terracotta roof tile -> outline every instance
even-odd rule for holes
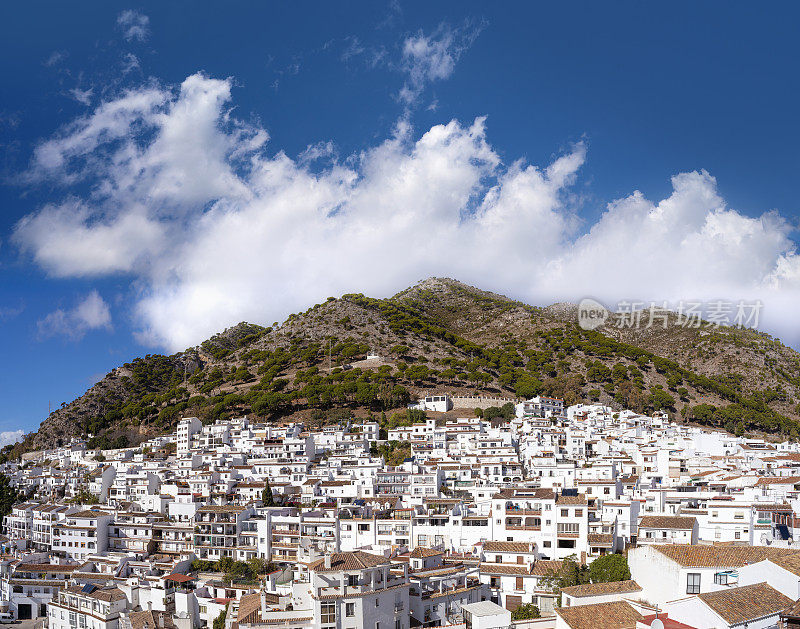
[[[637,622],[643,617],[629,603],[622,601],[602,603],[563,608],[556,608],[556,612],[571,629],[596,629],[601,626],[605,629],[630,629],[635,627]]]
[[[237,621],[239,624],[252,623],[260,620],[259,615],[261,607],[261,598],[260,593],[255,593],[253,594],[243,595],[240,600],[238,612]]]
[[[630,593],[642,591],[642,587],[632,580],[602,583],[594,583],[578,585],[564,588],[561,591],[575,597],[583,597],[616,594]]]
[[[410,557],[415,558],[420,558],[436,556],[443,555],[445,551],[419,546],[411,552]]]
[[[639,528],[673,529],[686,530],[692,530],[696,522],[696,518],[692,517],[670,516],[643,516],[639,523]]]
[[[574,496],[560,495],[556,501],[556,505],[586,505],[587,503],[586,497],[582,494],[578,494],[580,495]]]
[[[797,576],[800,576],[800,552],[795,552],[795,554],[781,555],[768,558],[771,562],[781,567]]]
[[[791,550],[768,547],[740,546],[674,545],[663,544],[649,547],[668,557],[683,567],[717,567],[732,568],[739,567],[775,557],[794,554],[798,552],[795,548]]]
[[[483,574],[493,574],[516,575],[522,576],[532,574],[531,569],[527,566],[523,564],[504,564],[498,563],[482,562],[479,566],[480,572]]]
[[[527,542],[491,541],[486,541],[483,545],[484,552],[517,553],[532,553],[531,544]]]
[[[531,575],[542,576],[546,576],[552,573],[557,572],[561,569],[563,562],[559,560],[537,560],[531,570]]]
[[[132,629],[157,629],[162,626],[165,629],[171,629],[175,626],[173,622],[171,614],[162,611],[150,610],[129,613],[129,618]]]
[[[325,562],[324,558],[311,563],[308,568],[317,572],[325,572],[357,570],[389,564],[390,562],[384,557],[360,551],[351,552],[333,553],[331,556],[331,568],[325,568]]]
[[[614,542],[614,536],[611,534],[588,534],[587,539],[589,546],[596,547],[613,548]]]
[[[740,624],[784,611],[793,605],[794,601],[777,591],[766,583],[760,583],[752,585],[699,594],[698,598],[725,620],[729,624]]]

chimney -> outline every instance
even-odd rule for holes
[[[327,571],[331,569],[331,555],[329,554],[325,554],[324,559],[324,567]]]
[[[262,589],[260,593],[261,608],[262,616],[262,618],[265,613],[266,615],[267,607],[267,603],[266,594],[265,590]]]

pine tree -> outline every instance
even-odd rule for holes
[[[262,501],[264,506],[268,507],[275,506],[274,496],[270,485],[267,480],[267,487],[263,490],[262,495]]]

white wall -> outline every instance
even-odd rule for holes
[[[738,569],[740,586],[749,585],[766,582],[772,587],[793,600],[800,598],[800,577],[784,569],[768,560],[764,560]]]
[[[667,602],[663,604],[663,611],[668,614],[670,620],[682,622],[691,626],[706,629],[728,629],[728,624],[700,600],[696,596]]]

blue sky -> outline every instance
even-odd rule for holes
[[[761,327],[798,347],[800,340],[793,310],[800,301],[796,188],[798,127],[797,8],[793,3],[770,4],[770,12],[750,3],[468,3],[87,3],[80,12],[61,2],[0,6],[0,66],[3,84],[0,102],[0,338],[6,359],[0,366],[0,432],[34,430],[51,405],[72,400],[109,369],[140,354],[180,350],[241,319],[268,324],[333,295],[355,291],[384,297],[429,275],[447,275],[535,303],[594,296],[610,304],[620,300],[759,299],[764,303]]]

